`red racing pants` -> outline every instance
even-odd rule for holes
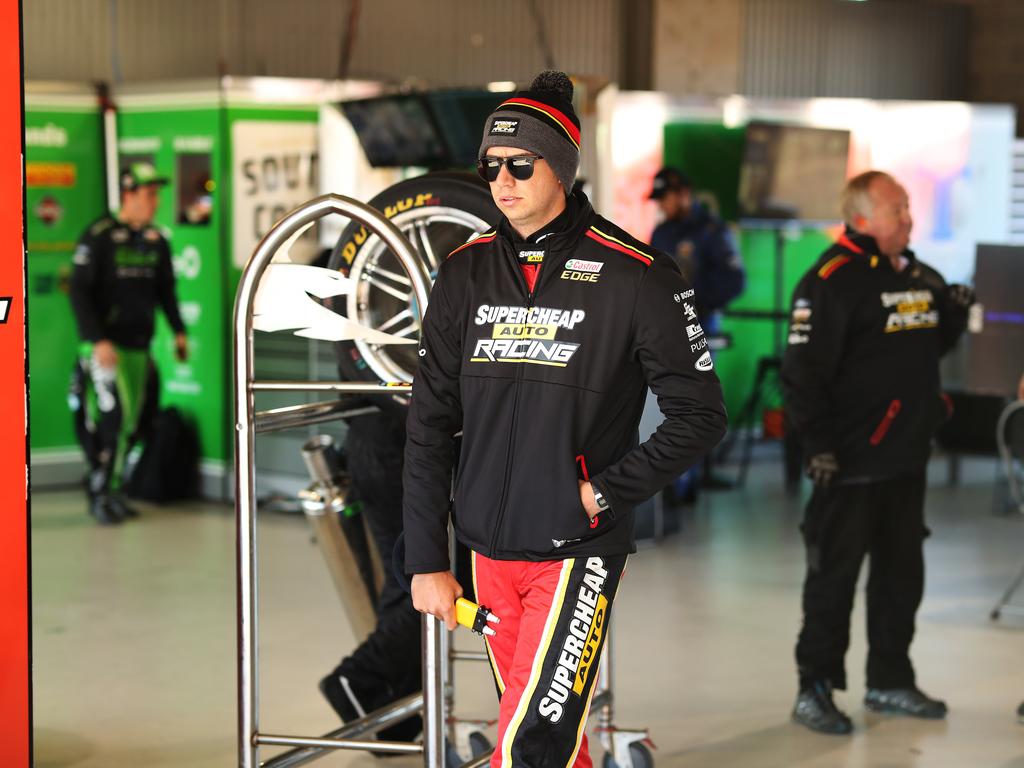
[[[598,674],[598,664],[607,634],[611,607],[627,556],[600,557],[596,556],[538,562],[492,560],[473,552],[473,574],[476,599],[499,617],[495,635],[484,638],[500,699],[497,743],[491,763],[493,768],[592,768],[584,729]]]

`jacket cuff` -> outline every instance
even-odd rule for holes
[[[450,562],[446,557],[444,560],[428,561],[421,561],[413,563],[406,562],[405,567],[405,573],[410,576],[419,574],[423,574],[447,571],[451,570]]]

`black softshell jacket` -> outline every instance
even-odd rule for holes
[[[175,282],[169,246],[157,228],[151,225],[136,231],[109,216],[94,222],[82,237],[74,254],[70,295],[79,335],[83,341],[109,340],[123,348],[148,349],[154,330],[154,315],[157,305],[162,308],[171,327],[177,333],[184,332],[175,293]]]
[[[949,288],[938,272],[919,261],[908,250],[904,255],[909,264],[897,273],[872,238],[848,230],[801,279],[795,291],[788,340],[782,367],[782,381],[787,417],[796,428],[807,456],[831,450],[837,456],[840,483],[877,480],[919,470],[926,464],[933,435],[950,413],[940,388],[939,360],[952,347],[966,327],[967,311],[949,301]]]
[[[439,270],[426,313],[408,421],[404,476],[404,513],[407,573],[426,573],[449,569],[447,525],[450,513],[459,539],[477,552],[494,559],[549,560],[585,555],[612,555],[635,551],[632,510],[705,455],[721,439],[727,425],[722,393],[695,310],[693,293],[669,259],[596,214],[584,196],[577,194],[567,228],[542,239],[543,261],[532,295],[520,268],[518,246],[507,222],[452,253]],[[645,443],[638,445],[638,425],[648,385],[656,395],[665,420]],[[587,476],[612,506],[592,525],[580,502],[578,480]],[[455,455],[453,434],[464,432],[451,502],[451,471]]]

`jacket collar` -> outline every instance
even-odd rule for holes
[[[541,244],[549,254],[553,255],[563,251],[574,251],[593,217],[593,208],[583,191],[576,191],[567,198],[565,210],[541,229],[524,239],[513,228],[506,217],[502,217],[498,227],[499,236],[514,248],[525,242]]]
[[[881,256],[879,246],[874,238],[859,232],[847,224],[835,244],[847,251],[850,255],[867,259],[877,258],[880,263],[889,264],[889,260]],[[912,266],[916,260],[915,254],[908,247],[901,254]]]

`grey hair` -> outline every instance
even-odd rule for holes
[[[867,218],[871,216],[873,203],[870,193],[870,187],[877,180],[884,179],[896,184],[896,180],[888,173],[876,170],[870,170],[857,175],[848,180],[842,191],[840,200],[842,216],[845,222],[852,227],[855,226],[854,219],[858,216]]]

